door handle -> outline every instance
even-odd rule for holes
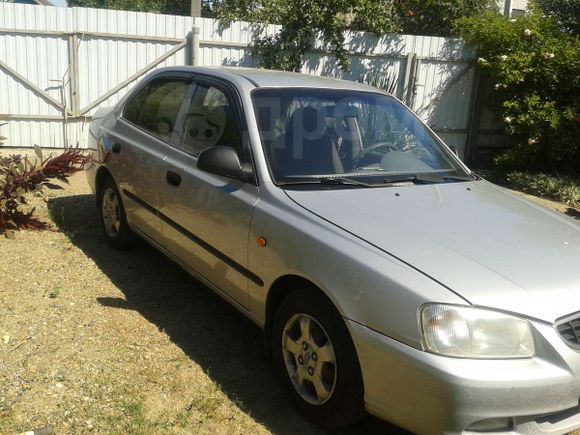
[[[112,145],[112,152],[116,154],[119,154],[121,150],[121,144],[117,142]]]
[[[182,179],[180,175],[174,171],[168,170],[166,176],[166,182],[171,185],[177,187],[181,184]]]

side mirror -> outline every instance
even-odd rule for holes
[[[234,148],[226,146],[213,146],[203,150],[198,156],[197,167],[201,170],[210,173],[231,178],[239,179],[243,181],[252,181],[254,177],[251,165],[241,163],[238,154]]]

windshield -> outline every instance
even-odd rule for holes
[[[470,177],[437,139],[409,110],[394,98],[380,94],[343,90],[302,88],[266,88],[253,90],[252,97],[262,142],[271,172],[278,184],[287,184],[301,180],[319,180],[339,177],[343,179],[366,178],[365,182],[370,183],[378,178],[406,175],[428,175],[459,179]]]

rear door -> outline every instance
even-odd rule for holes
[[[112,152],[108,164],[122,194],[129,223],[139,231],[162,245],[161,227],[157,212],[160,206],[160,190],[164,180],[163,161],[171,144],[178,144],[181,140],[177,129],[178,115],[188,96],[191,88],[191,76],[174,75],[157,76],[139,90],[125,105],[122,115],[118,118],[109,138]]]
[[[236,149],[242,161],[251,163],[251,155],[246,128],[239,100],[234,89],[225,84],[207,79],[197,78],[192,96],[180,122],[182,126],[181,142],[178,147],[168,150],[164,164],[165,178],[163,182],[161,201],[162,225],[166,247],[191,269],[204,277],[241,306],[248,308],[248,279],[260,282],[259,278],[247,269],[248,261],[248,237],[253,208],[258,199],[258,183],[248,183],[203,172],[197,168],[197,157],[203,149],[217,145],[231,146]]]

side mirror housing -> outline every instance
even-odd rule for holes
[[[246,181],[253,181],[254,177],[251,165],[246,164],[242,164],[235,149],[227,146],[213,146],[203,150],[198,156],[197,167],[201,170],[213,174]]]

